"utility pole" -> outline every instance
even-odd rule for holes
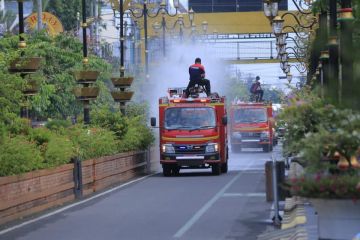
[[[354,108],[357,104],[356,94],[353,87],[358,86],[354,80],[353,75],[353,64],[354,60],[353,47],[353,36],[352,38],[353,30],[353,24],[354,18],[352,13],[352,9],[351,0],[342,0],[341,2],[340,17],[337,19],[340,23],[340,53],[341,73],[342,89],[341,94],[342,98],[341,100],[345,107]]]
[[[42,29],[42,0],[37,0],[37,27],[38,31],[41,31]]]

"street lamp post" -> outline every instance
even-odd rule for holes
[[[160,8],[159,8],[154,15],[150,14],[149,11],[147,4],[148,4],[146,0],[145,0],[139,16],[137,9],[133,9],[129,8],[130,13],[133,17],[138,18],[143,18],[144,20],[144,29],[145,57],[145,67],[146,77],[148,80],[149,76],[149,59],[148,38],[148,17],[153,18],[157,17],[158,16],[160,12],[165,12],[167,15],[172,16],[176,16],[178,12],[179,4],[179,0],[174,0],[174,6],[176,10],[175,14],[173,15],[168,12],[166,8],[166,4],[164,1],[160,4]]]
[[[329,82],[329,93],[334,103],[340,103],[341,99],[341,84],[339,76],[339,49],[337,29],[337,0],[329,0],[329,37],[328,41],[329,57],[329,73],[330,77]]]
[[[23,4],[23,0],[18,0],[18,5],[19,23],[19,42],[18,47],[20,48],[24,48],[26,47],[26,43],[23,36],[24,32],[24,13]]]
[[[125,42],[124,35],[124,20],[123,22],[124,15],[123,0],[120,0],[119,6],[120,22],[120,77],[124,77],[124,73],[125,69],[124,64],[124,40]],[[119,104],[123,104],[125,103],[121,103]],[[121,109],[123,108],[121,107],[120,107]]]
[[[354,100],[352,97],[354,91],[353,87],[359,85],[354,82],[353,73],[353,43],[352,39],[353,27],[353,22],[354,20],[352,12],[351,0],[342,0],[341,2],[340,17],[337,19],[340,23],[340,44],[341,44],[340,48],[341,76],[341,83],[345,83],[347,84],[342,84],[342,88],[341,92],[342,100],[346,106],[353,107],[354,105]]]

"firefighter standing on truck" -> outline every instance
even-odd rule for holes
[[[189,71],[190,79],[189,83],[185,91],[186,98],[187,97],[188,97],[190,93],[190,88],[194,87],[197,84],[204,86],[207,96],[209,96],[211,92],[210,87],[210,81],[207,79],[205,79],[205,69],[203,65],[201,64],[201,60],[200,58],[196,58],[195,60],[195,64],[194,64],[189,67]]]

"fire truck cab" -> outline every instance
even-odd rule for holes
[[[160,162],[162,165],[164,177],[179,173],[180,169],[189,168],[193,169],[198,168],[211,168],[214,175],[218,175],[227,172],[228,168],[227,123],[227,118],[225,104],[225,97],[220,97],[216,94],[209,97],[201,96],[194,98],[184,98],[183,95],[185,88],[172,88],[168,90],[168,96],[159,98],[159,106]],[[151,118],[151,125],[156,127],[156,118]]]
[[[231,106],[230,111],[230,120],[231,148],[233,152],[237,152],[242,150],[242,148],[262,148],[264,152],[272,151],[273,147],[274,141],[272,105],[271,103],[256,102],[244,102],[234,101]]]

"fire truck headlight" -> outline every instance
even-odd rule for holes
[[[218,152],[219,148],[219,147],[218,143],[209,143],[206,147],[206,153],[211,153]]]
[[[233,138],[240,139],[242,138],[242,136],[240,132],[235,132],[233,133],[232,134]]]
[[[268,131],[265,131],[261,132],[261,133],[260,137],[264,139],[265,138],[269,138],[269,134],[270,135]]]
[[[173,144],[163,144],[162,147],[162,151],[163,153],[167,153],[171,154],[175,153],[175,150],[173,146],[171,145]]]

